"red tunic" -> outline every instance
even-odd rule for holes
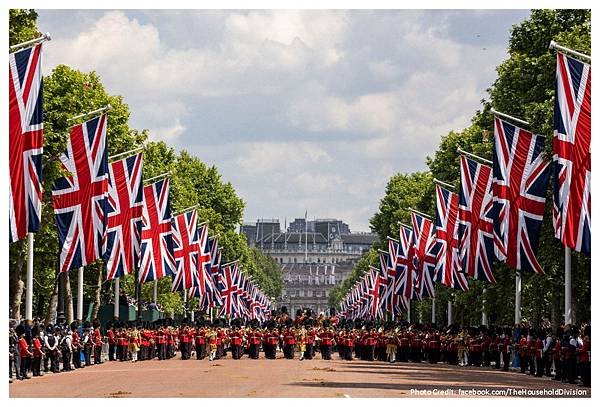
[[[40,341],[37,337],[34,337],[32,342],[33,344],[33,356],[36,357],[42,357],[43,354],[42,349],[42,345]]]

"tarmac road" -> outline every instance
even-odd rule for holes
[[[493,390],[520,389],[542,390],[561,389],[569,391],[587,391],[587,397],[591,396],[591,390],[579,386],[560,383],[546,378],[537,378],[514,372],[504,372],[486,368],[460,367],[441,364],[387,363],[355,360],[350,362],[337,359],[326,361],[318,359],[301,361],[280,359],[268,360],[262,357],[253,361],[245,357],[240,360],[224,359],[213,361],[192,359],[183,361],[177,357],[167,361],[119,362],[109,362],[75,371],[56,374],[51,374],[22,381],[16,381],[9,385],[10,397],[187,397],[424,397],[468,397],[460,389],[477,391],[479,396],[494,396]],[[413,390],[419,390],[421,394],[415,394]],[[570,394],[574,396],[586,396],[582,394]]]

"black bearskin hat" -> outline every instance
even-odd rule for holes
[[[96,328],[100,327],[100,323],[98,319],[96,317],[93,321],[93,327]]]
[[[287,315],[288,311],[287,306],[282,306],[281,309],[281,313],[286,313]]]

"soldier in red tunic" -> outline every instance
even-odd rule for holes
[[[197,328],[195,332],[194,341],[196,356],[197,360],[203,360],[206,356],[206,336],[207,330],[205,326],[205,322],[202,320],[197,322]]]
[[[317,334],[317,330],[314,326],[314,319],[310,318],[306,320],[307,333],[306,346],[305,359],[312,360],[314,353],[314,348]]]
[[[157,334],[156,341],[157,339],[158,352],[158,356],[159,360],[165,360],[167,356],[167,344],[168,340],[166,330],[166,326],[163,326],[158,329]]]
[[[233,359],[237,360],[240,359],[243,353],[242,350],[242,344],[243,336],[240,330],[239,324],[235,324],[232,331],[229,334],[230,346],[232,354]]]
[[[262,332],[256,324],[253,324],[247,332],[247,338],[249,358],[253,359],[258,359],[259,355],[260,345],[262,341]]]
[[[181,355],[181,359],[186,360],[190,358],[191,352],[191,346],[189,334],[189,329],[187,325],[187,321],[183,321],[179,329],[178,333]]]
[[[323,329],[319,332],[320,341],[321,355],[324,360],[331,360],[331,350],[333,345],[334,337],[334,333],[329,321],[325,320],[323,323]]]
[[[428,339],[428,350],[429,362],[433,364],[437,364],[440,359],[440,339],[438,331],[434,330],[431,334]]]
[[[591,342],[588,330],[589,326],[585,328],[583,342],[582,346],[578,349],[579,367],[582,385],[586,387],[591,387],[591,364],[590,360],[591,346]]]
[[[42,343],[40,339],[41,337],[41,331],[38,330],[34,333],[32,329],[33,340],[32,341],[32,352],[33,356],[32,365],[32,372],[33,376],[42,376],[41,371],[41,367],[42,359],[44,355],[42,348]]]
[[[276,359],[276,348],[279,341],[279,337],[280,335],[277,327],[275,321],[269,321],[267,324],[267,330],[263,336],[263,347],[266,359]]]
[[[291,320],[286,320],[286,327],[283,332],[283,352],[286,359],[293,359],[294,355],[296,340],[296,334],[294,329],[292,326]]]
[[[107,325],[107,332],[109,348],[108,353],[109,361],[114,361],[115,359],[116,343],[116,337],[112,322],[109,321]]]
[[[98,319],[94,319],[93,324],[94,329],[92,338],[94,346],[94,364],[99,364],[103,363],[101,359],[102,343],[102,334],[100,328],[100,324]]]

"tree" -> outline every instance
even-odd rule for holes
[[[31,40],[39,37],[41,33],[37,30],[37,11],[30,9],[9,9],[9,45],[11,46]]]

